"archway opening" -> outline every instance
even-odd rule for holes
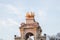
[[[33,34],[29,32],[29,34],[28,32],[25,36],[25,40],[34,40],[34,35]]]

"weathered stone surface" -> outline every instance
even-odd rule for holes
[[[26,23],[22,23],[20,29],[21,37],[16,37],[15,35],[15,40],[32,40],[32,39],[28,37],[30,36],[34,36],[34,40],[46,40],[46,35],[44,36],[41,35],[42,31],[41,27],[40,27],[38,22],[35,21],[33,12],[32,11],[30,15],[29,12],[26,16]]]

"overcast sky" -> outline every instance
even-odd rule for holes
[[[31,11],[35,13],[35,20],[40,23],[40,25],[43,31],[42,33],[44,34],[45,33],[48,35],[56,35],[59,31],[60,33],[60,0],[0,0],[0,39],[7,40],[14,40],[14,36],[15,34],[19,36],[20,36],[19,33],[20,35],[19,27],[22,21],[23,23],[25,20],[25,16],[26,12],[31,12]]]

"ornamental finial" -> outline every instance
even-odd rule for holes
[[[27,17],[29,18],[34,17],[34,13],[32,12],[27,12],[26,14],[26,18]]]

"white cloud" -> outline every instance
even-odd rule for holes
[[[0,26],[6,26],[6,22],[4,20],[0,20]]]
[[[45,11],[41,9],[40,11],[39,9],[38,16],[40,16],[40,19],[44,21],[47,21],[47,12],[45,12]]]
[[[38,19],[40,22],[43,22],[41,23],[45,25],[48,19],[47,14],[45,11],[41,10],[39,10],[38,13]],[[40,19],[41,20],[39,20],[39,19]]]
[[[18,25],[18,23],[14,20],[10,18],[10,19],[7,20],[8,25]]]
[[[39,10],[39,15],[43,17],[43,15],[44,15],[42,10]]]
[[[14,20],[10,18],[6,20],[0,20],[0,26],[15,26],[15,25],[19,26],[18,22],[17,22]]]
[[[7,4],[9,5],[6,5],[6,6],[10,12],[17,14],[19,14],[18,10],[15,6],[11,5]]]
[[[21,15],[17,7],[13,5],[9,4],[4,4],[0,3],[0,8],[5,8],[5,12],[6,11],[11,14],[15,14],[20,17]]]

